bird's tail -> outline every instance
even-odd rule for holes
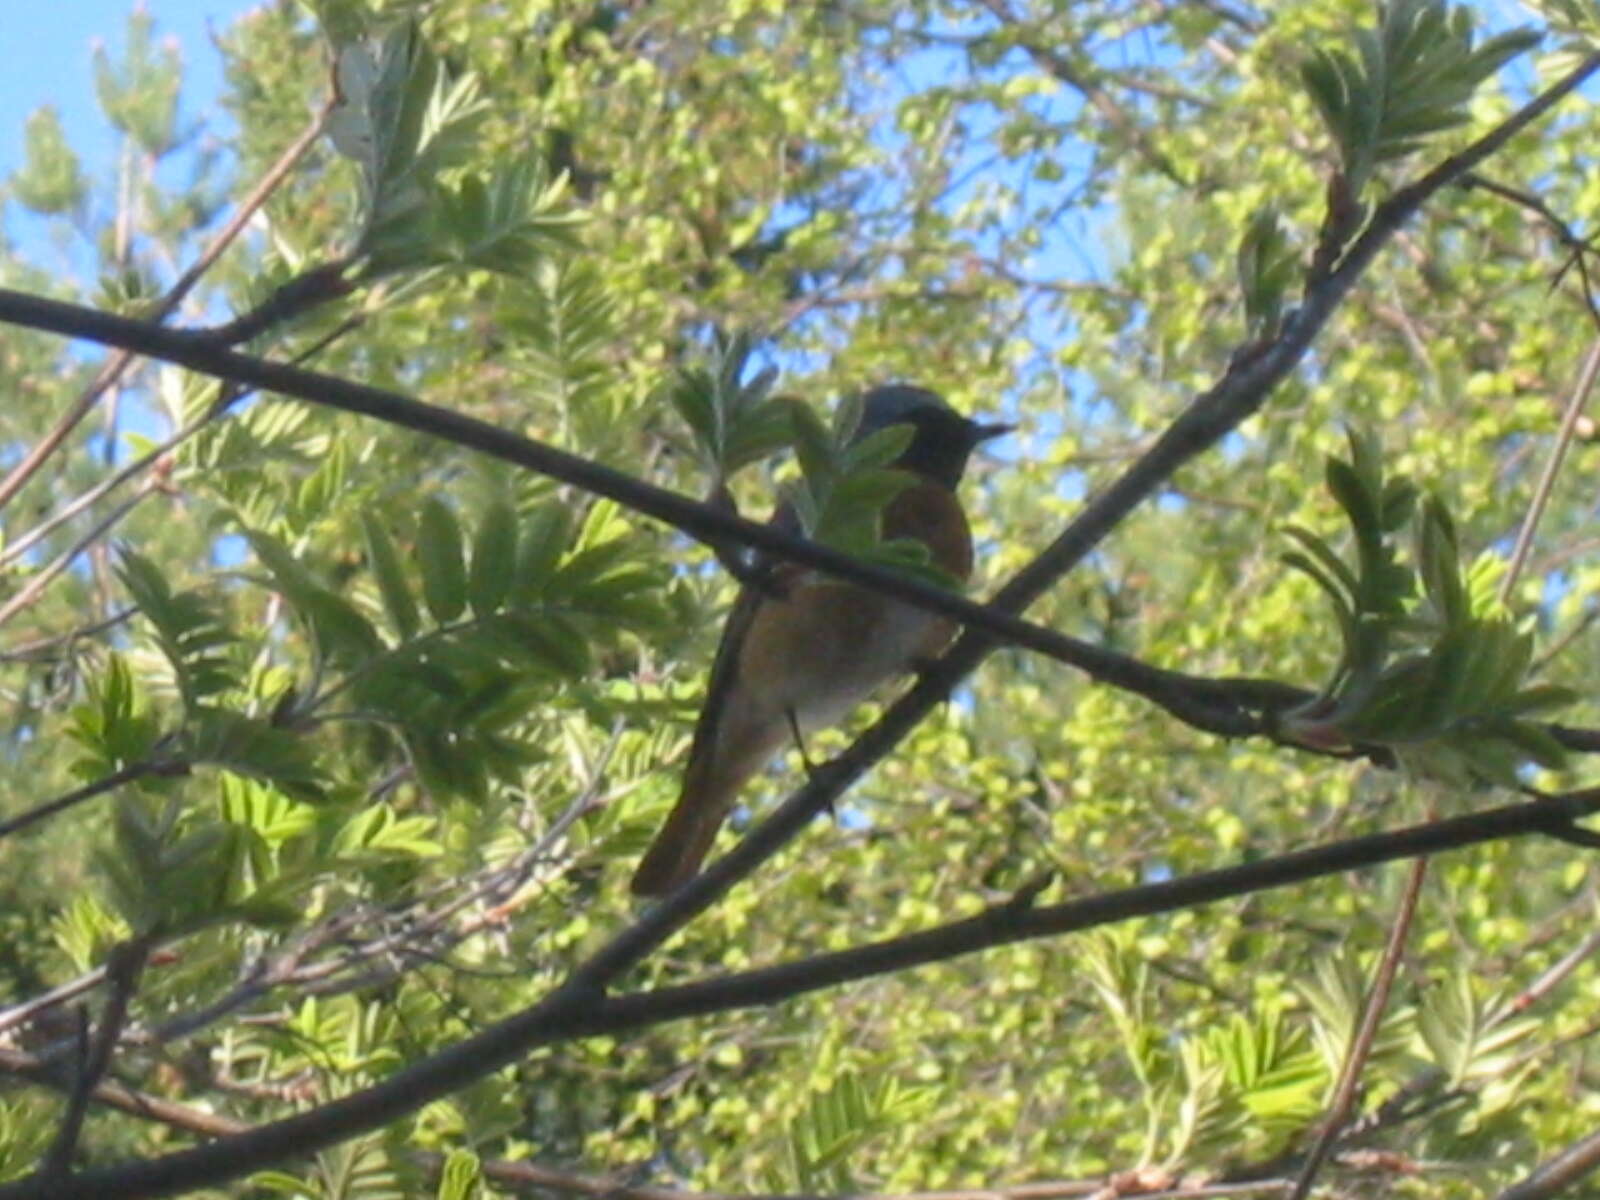
[[[704,754],[691,762],[685,772],[683,789],[678,802],[642,858],[631,880],[632,893],[643,896],[657,896],[667,893],[697,874],[736,798],[749,770],[729,769],[729,764],[719,762],[717,754]]]

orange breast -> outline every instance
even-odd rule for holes
[[[886,506],[883,518],[883,535],[885,539],[912,538],[928,544],[933,561],[958,580],[965,582],[970,575],[973,563],[973,550],[970,529],[959,501],[950,490],[930,481],[919,481],[901,492]]]

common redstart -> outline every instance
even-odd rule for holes
[[[881,684],[939,653],[955,633],[953,622],[794,564],[771,564],[759,585],[747,584],[738,595],[725,626],[694,733],[679,800],[637,868],[630,885],[636,895],[661,895],[695,876],[745,782],[789,740],[837,722]],[[856,440],[894,424],[911,425],[913,438],[895,465],[917,477],[884,506],[881,528],[884,539],[914,538],[927,545],[932,562],[963,583],[971,572],[973,549],[969,526],[955,491],[972,450],[983,441],[1012,430],[1010,425],[976,423],[956,413],[937,393],[918,387],[891,384],[866,393]],[[797,526],[793,514],[780,508],[773,523]]]

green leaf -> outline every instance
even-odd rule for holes
[[[1318,572],[1306,571],[1338,601],[1349,607],[1359,603],[1361,591],[1357,577],[1344,562],[1320,537],[1299,525],[1288,525],[1282,531],[1301,545],[1316,565]]]
[[[1567,764],[1568,752],[1549,732],[1537,725],[1525,721],[1510,720],[1492,724],[1488,730],[1490,735],[1504,740],[1513,746],[1524,756],[1540,766],[1550,770],[1559,770]]]
[[[1368,491],[1364,480],[1351,465],[1343,461],[1330,458],[1325,465],[1325,476],[1327,487],[1344,510],[1358,538],[1375,540],[1382,534],[1382,524],[1377,502]]]
[[[58,111],[53,105],[42,105],[29,115],[24,127],[23,164],[9,179],[10,189],[20,203],[41,215],[66,214],[81,209],[86,197],[87,183],[78,158],[68,144]]]
[[[437,497],[429,497],[422,505],[419,519],[417,553],[421,569],[424,601],[435,621],[442,625],[451,622],[463,612],[466,600],[466,576],[462,534],[453,510]]]
[[[181,739],[184,758],[195,764],[211,764],[248,778],[270,782],[293,795],[312,800],[321,798],[321,775],[307,741],[298,734],[228,710],[205,708],[194,711]]]
[[[419,629],[418,610],[397,551],[375,512],[366,508],[360,513],[370,562],[387,615],[402,641],[411,639]]]
[[[379,802],[359,810],[348,819],[333,838],[332,849],[338,857],[359,862],[392,859],[410,859],[432,857],[442,853],[442,847],[429,836],[437,824],[434,818],[425,816],[400,817],[387,802]]]
[[[448,1153],[440,1173],[437,1200],[475,1200],[482,1195],[482,1174],[478,1157],[469,1150],[455,1148]]]
[[[1498,712],[1503,715],[1524,716],[1566,707],[1578,703],[1582,696],[1576,690],[1558,685],[1537,685],[1520,690],[1511,700],[1499,707]]]
[[[509,505],[497,501],[485,510],[473,546],[470,578],[468,588],[473,612],[481,616],[494,612],[502,605],[510,591],[517,564],[517,545],[518,535],[516,515]]]
[[[524,519],[518,541],[513,588],[513,594],[519,601],[527,602],[540,594],[547,585],[570,539],[571,510],[566,503],[557,498],[545,502]]]
[[[278,539],[262,531],[246,530],[245,535],[259,559],[272,575],[274,585],[308,627],[322,656],[333,661],[357,664],[384,650],[382,640],[370,623],[353,605],[317,582],[304,565],[298,561]]]
[[[897,461],[910,445],[915,435],[915,428],[908,424],[896,424],[876,431],[846,446],[841,457],[841,466],[844,471],[853,473],[889,467]]]
[[[835,445],[829,429],[809,406],[799,401],[789,403],[790,419],[795,439],[794,446],[805,479],[814,492],[820,489],[825,490],[839,470]]]
[[[154,563],[126,547],[119,547],[117,574],[140,610],[156,628],[160,647],[170,664],[186,707],[240,684],[238,673],[228,652],[237,640],[211,601],[192,591],[174,593]]]
[[[1285,295],[1298,268],[1297,256],[1290,244],[1279,213],[1272,206],[1264,206],[1253,214],[1242,237],[1236,261],[1238,280],[1246,314],[1247,326],[1253,336],[1265,336],[1276,329],[1281,315]]]
[[[1434,496],[1425,500],[1418,517],[1417,546],[1416,552],[1420,575],[1428,596],[1443,620],[1452,627],[1467,620],[1470,614],[1461,575],[1458,546],[1453,523],[1446,509]]]

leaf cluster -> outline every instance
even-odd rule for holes
[[[769,457],[790,444],[794,436],[790,408],[783,398],[771,394],[778,373],[771,367],[745,379],[755,344],[753,336],[742,332],[715,346],[706,365],[693,365],[680,370],[664,388],[665,398],[689,431],[688,445],[694,458],[713,481],[713,490],[721,487],[740,469]]]
[[[1284,562],[1313,580],[1334,607],[1343,651],[1334,673],[1317,697],[1285,718],[1285,732],[1314,746],[1387,746],[1429,774],[1453,780],[1493,781],[1515,787],[1524,762],[1557,769],[1566,759],[1561,748],[1531,717],[1573,703],[1578,697],[1568,688],[1529,683],[1534,638],[1508,615],[1493,594],[1493,562],[1469,569],[1462,565],[1454,522],[1436,496],[1420,500],[1417,486],[1403,477],[1385,478],[1376,438],[1351,431],[1348,436],[1350,458],[1325,460],[1326,485],[1345,513],[1355,547],[1354,563],[1347,562],[1321,537],[1297,524],[1285,530],[1300,548],[1284,555]],[[1411,562],[1402,562],[1397,534],[1409,523],[1414,534]]]
[[[362,201],[361,231],[350,256],[362,280],[375,281],[395,272],[468,267],[515,276],[525,275],[552,247],[570,245],[569,232],[579,217],[564,205],[560,184],[547,179],[543,159],[530,153],[485,171],[472,170],[480,127],[490,111],[472,74],[454,74],[429,46],[414,22],[401,25],[342,43],[336,52],[340,103],[329,119],[328,133],[336,148],[358,166]]]
[[[1359,195],[1378,167],[1415,153],[1436,133],[1467,123],[1472,93],[1509,60],[1538,43],[1538,33],[1525,28],[1497,34],[1474,46],[1473,14],[1466,5],[1452,5],[1443,0],[1393,0],[1381,6],[1378,26],[1355,31],[1353,51],[1319,46],[1301,66],[1301,77],[1339,151],[1342,173],[1350,196]]]

